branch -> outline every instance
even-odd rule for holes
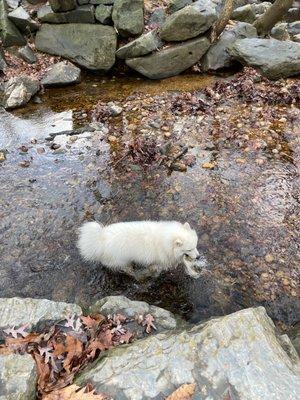
[[[216,41],[225,28],[232,14],[234,2],[234,0],[225,0],[224,6],[217,21],[215,23],[212,28],[210,39],[212,43]]]
[[[273,27],[278,21],[280,21],[285,14],[293,4],[293,0],[276,0],[267,10],[264,14],[254,21],[253,26],[257,29],[258,35],[266,35]]]

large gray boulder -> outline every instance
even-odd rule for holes
[[[300,72],[300,44],[289,41],[280,41],[273,39],[254,39],[245,39],[237,40],[229,51],[232,56],[244,64],[257,68],[263,75],[270,79],[277,79],[299,74]]]
[[[114,25],[117,30],[122,36],[127,37],[134,36],[142,34],[144,27],[144,0],[115,0],[113,10],[112,17]]]
[[[5,109],[11,109],[19,107],[28,103],[32,96],[34,96],[38,91],[40,87],[39,81],[35,78],[24,75],[21,76],[17,76],[10,79],[4,85],[4,91],[2,97],[2,104]],[[0,320],[2,316],[1,313],[1,305],[2,299],[0,299]]]
[[[71,24],[57,25],[43,24],[37,34],[35,43],[38,50],[48,53],[62,56],[88,69],[93,70],[108,71],[113,65],[115,61],[115,55],[117,39],[115,30],[109,26],[86,24]]]
[[[50,5],[53,11],[56,12],[63,12],[72,10],[76,8],[76,0],[49,0]]]
[[[119,48],[116,53],[116,57],[123,59],[132,58],[142,56],[150,53],[155,50],[158,50],[163,44],[156,31],[151,31],[146,33],[138,38]]]
[[[21,31],[26,32],[27,30],[32,31],[36,31],[39,27],[38,23],[31,19],[30,15],[28,13],[24,8],[20,6],[12,11],[8,14],[8,17]]]
[[[47,5],[43,5],[38,11],[38,18],[41,22],[48,23],[56,24],[67,23],[95,23],[94,11],[94,7],[91,5],[83,5],[79,6],[74,10],[69,11],[65,12],[56,13],[52,11],[51,7]]]
[[[9,355],[0,355],[0,400],[36,400],[36,389],[37,375],[35,363],[32,357],[28,354],[24,355],[13,354]]]
[[[147,56],[130,59],[126,60],[126,64],[143,75],[151,79],[160,79],[177,75],[190,67],[200,60],[203,55],[208,49],[210,45],[210,41],[205,37],[201,37],[179,44],[174,45],[160,51]]]
[[[17,46],[22,46],[26,44],[26,41],[18,29],[14,24],[8,17],[7,12],[6,5],[4,0],[0,0],[0,38],[4,47]]]
[[[199,0],[194,3],[176,12],[167,18],[160,31],[160,36],[163,40],[170,41],[183,41],[200,35],[209,29],[217,18],[217,13],[213,4],[210,0]]]
[[[155,324],[160,331],[162,329],[167,330],[176,328],[177,324],[176,320],[173,314],[166,310],[159,307],[154,306],[142,301],[133,301],[124,296],[108,296],[94,303],[89,309],[89,313],[100,313],[104,315],[122,314],[130,318],[134,317],[137,315],[142,315],[151,314],[155,319]]]
[[[97,391],[104,392],[113,398],[125,400],[145,400],[165,398],[176,388],[185,383],[196,383],[196,395],[192,398],[205,400],[229,398],[239,400],[298,400],[300,388],[299,369],[299,358],[288,339],[282,340],[276,334],[274,325],[267,315],[263,307],[243,310],[225,317],[217,318],[182,331],[161,333],[135,342],[129,346],[116,348],[108,352],[77,378],[76,384],[91,382]]]
[[[75,304],[51,301],[46,299],[20,298],[14,297],[16,298],[0,298],[0,329],[4,329],[8,327],[19,326],[26,324],[29,324],[33,326],[41,326],[50,324],[55,321],[64,319],[68,314],[74,314],[81,315],[82,311],[80,307]]]
[[[210,70],[217,70],[223,68],[230,67],[234,61],[232,57],[229,53],[229,50],[233,45],[237,39],[257,37],[257,33],[256,28],[251,25],[251,24],[240,22],[233,27],[223,32],[221,36],[216,43],[212,45],[202,59],[201,62],[202,69],[205,71]]]
[[[62,86],[73,84],[80,82],[81,78],[81,70],[77,67],[70,63],[62,61],[50,67],[50,68],[46,73],[42,79],[41,82],[45,87]]]

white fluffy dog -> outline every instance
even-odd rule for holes
[[[188,275],[197,278],[199,274],[196,269],[197,265],[197,261],[200,257],[197,247],[198,238],[196,232],[192,229],[188,223],[182,224],[175,221],[137,221],[135,222],[127,222],[117,223],[105,226],[101,225],[96,222],[87,222],[80,229],[78,244],[79,251],[83,258],[89,261],[96,261],[100,262],[105,266],[116,271],[123,271],[136,277],[137,273],[132,271],[134,264],[144,267],[149,276],[159,275],[159,273],[176,267],[183,262]]]

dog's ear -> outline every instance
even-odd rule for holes
[[[183,242],[178,238],[177,239],[176,238],[174,242],[175,246],[179,247],[182,246]]]
[[[187,223],[183,223],[185,224],[183,225],[185,229],[186,229],[190,230],[191,228],[188,222],[185,222]]]

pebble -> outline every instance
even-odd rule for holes
[[[4,162],[6,159],[5,153],[4,152],[0,152],[0,162]]]
[[[207,169],[214,169],[216,165],[215,162],[206,162],[202,164],[202,168]]]
[[[265,257],[265,261],[269,263],[273,262],[274,260],[274,258],[272,254],[267,254]]]

